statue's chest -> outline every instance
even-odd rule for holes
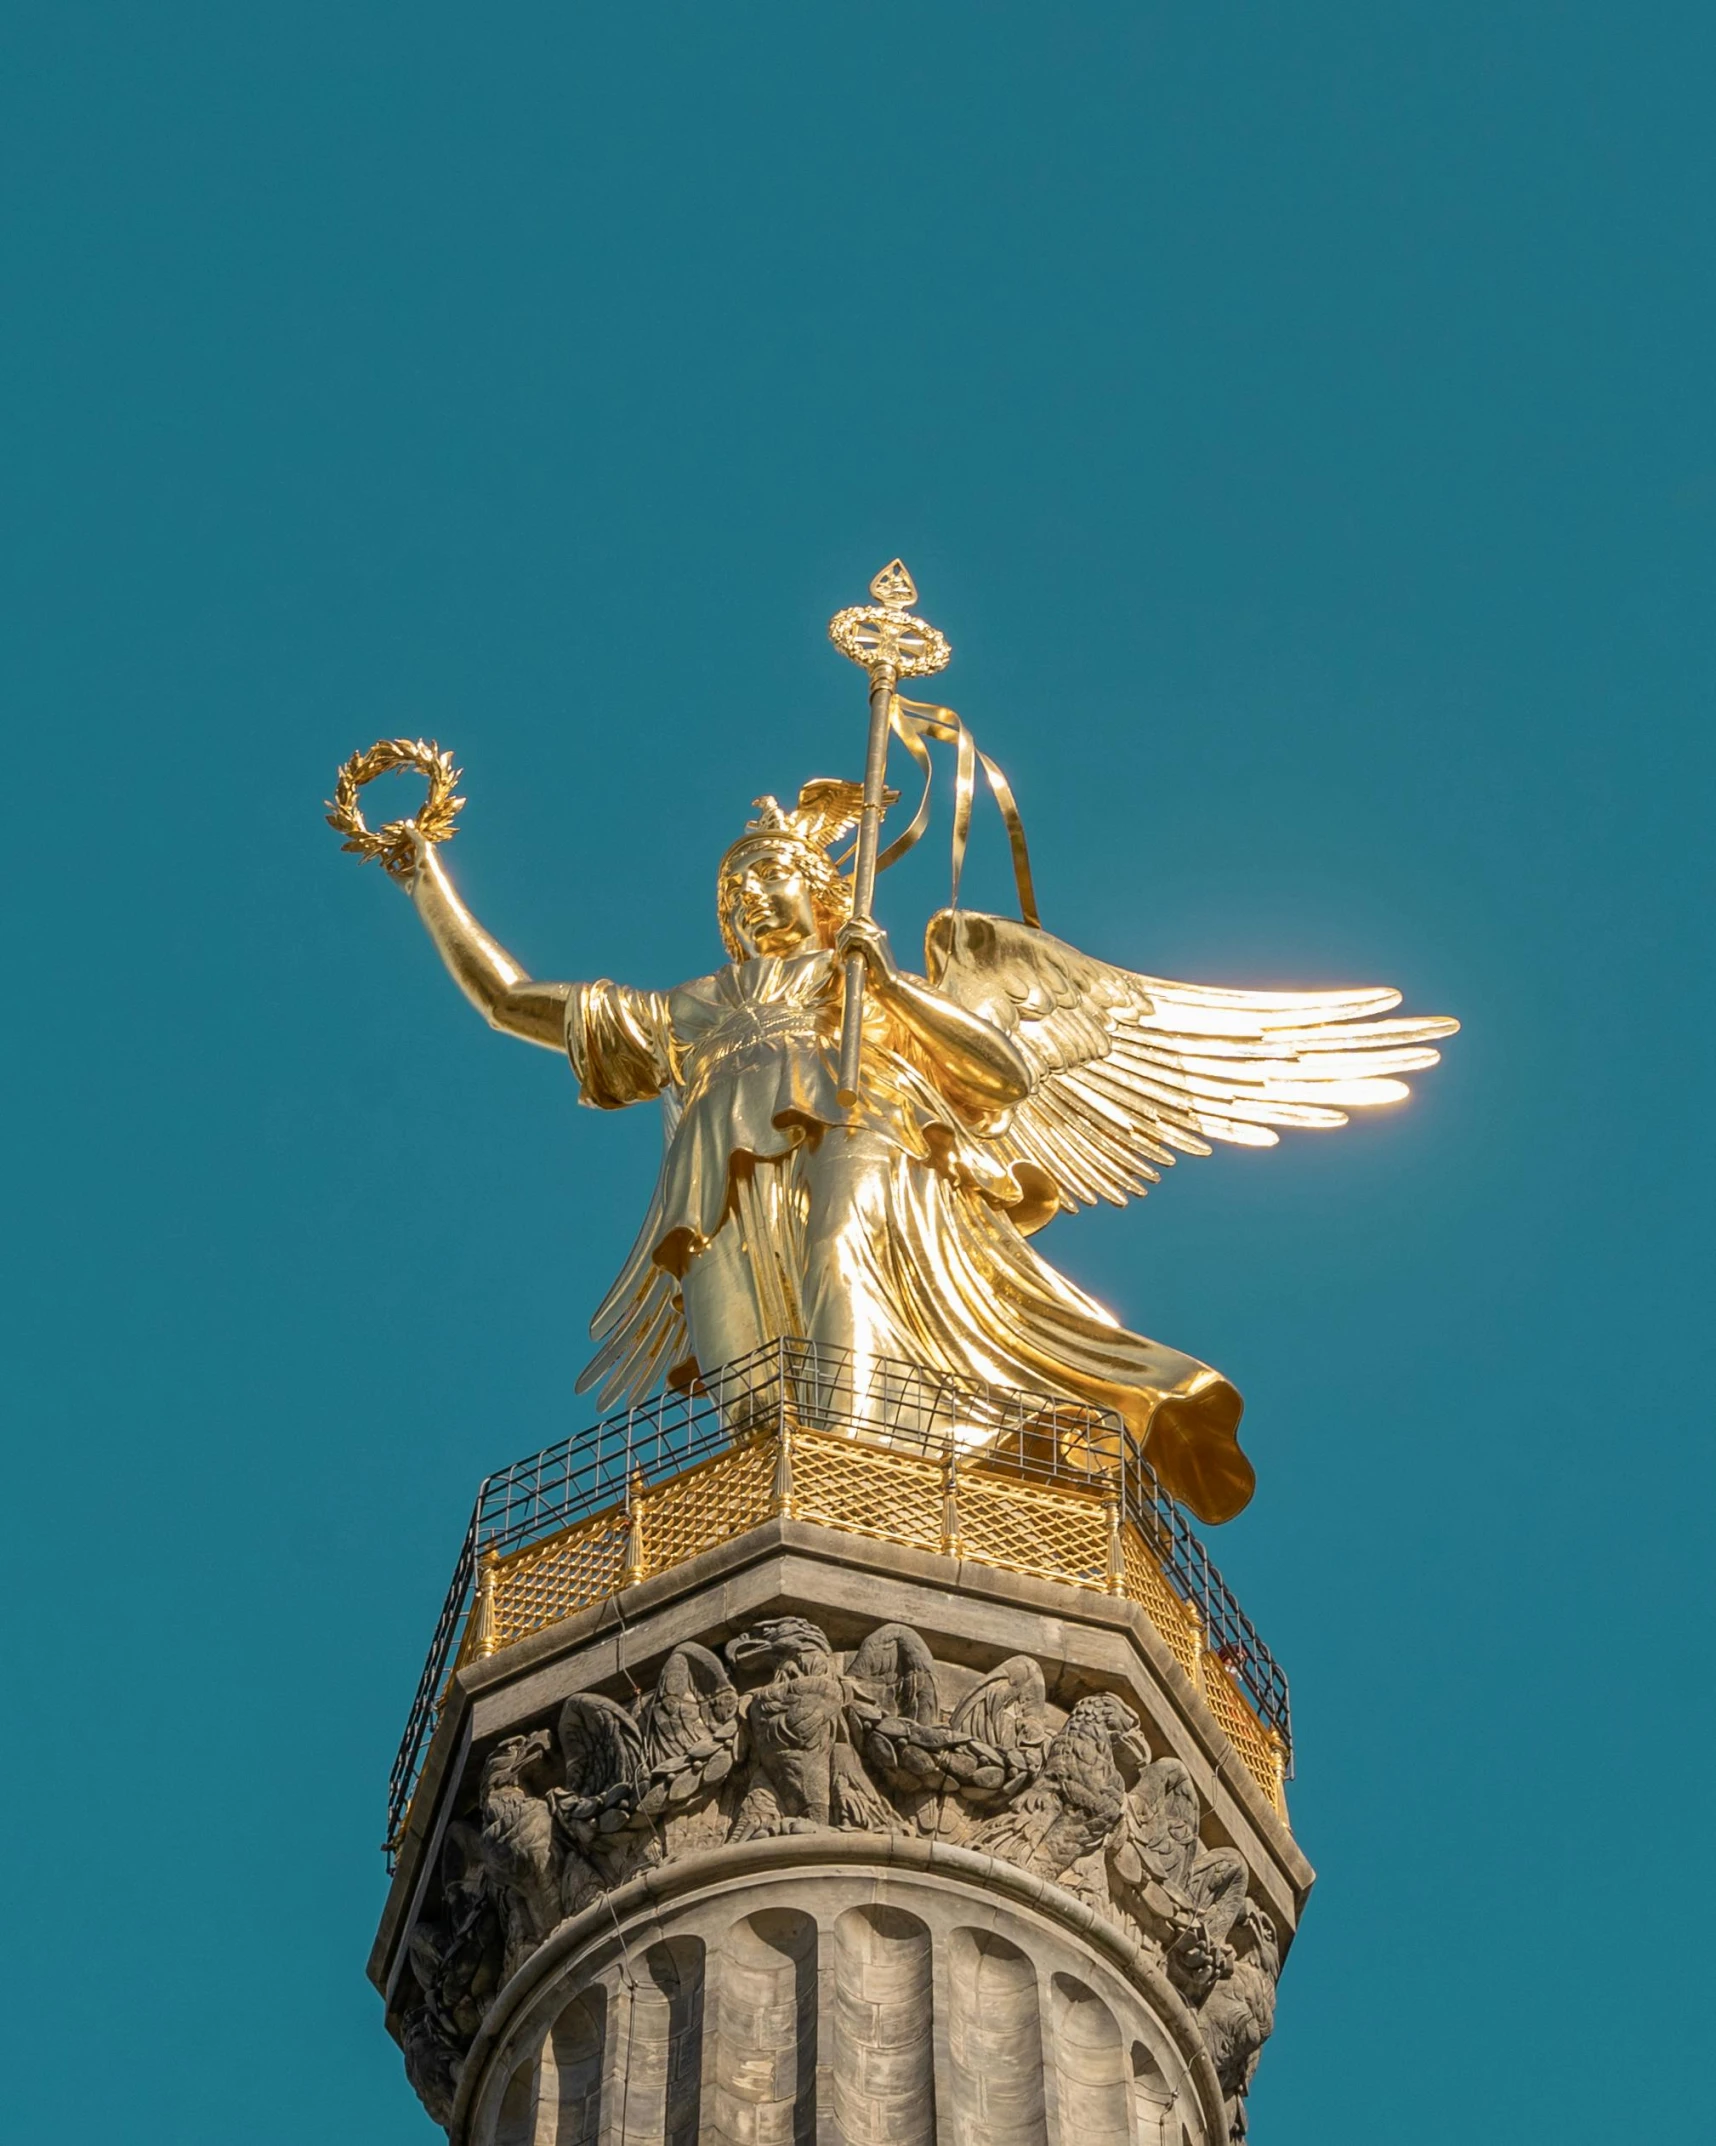
[[[746,997],[700,1007],[691,1027],[684,1058],[686,1085],[692,1089],[718,1078],[731,1078],[772,1063],[785,1054],[819,1050],[830,1020],[828,993],[818,990],[766,997]]]

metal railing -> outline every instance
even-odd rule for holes
[[[830,1432],[891,1450],[1029,1483],[1119,1498],[1121,1514],[1137,1531],[1263,1725],[1278,1736],[1285,1769],[1291,1771],[1291,1727],[1287,1680],[1120,1417],[1109,1411],[946,1375],[900,1361],[867,1359],[800,1340],[782,1340],[722,1368],[692,1387],[619,1412],[486,1478],[479,1491],[389,1779],[388,1850],[398,1841],[477,1587],[480,1563],[518,1551],[596,1515],[625,1509],[642,1494],[749,1440],[790,1430]]]

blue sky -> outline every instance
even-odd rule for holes
[[[1699,1814],[1708,1802],[1710,947],[1713,41],[1707,9],[1568,5],[782,7],[112,6],[13,0],[1,91],[1,697],[10,733],[7,1329],[10,1683],[8,2101],[16,2133],[204,2146],[429,2140],[362,1971],[381,1896],[385,1773],[480,1474],[576,1427],[584,1323],[632,1234],[657,1138],[650,1116],[580,1113],[564,1066],[490,1035],[455,998],[397,891],[341,854],[320,815],[338,761],[377,734],[435,733],[468,770],[454,868],[480,915],[538,974],[671,984],[717,959],[711,868],[757,793],[860,767],[863,693],[822,628],[898,550],[958,651],[944,688],[1020,789],[1050,928],[1128,966],[1241,985],[1390,981],[1467,1026],[1408,1109],[1346,1133],[1184,1166],[1140,1209],[1057,1225],[1045,1247],[1141,1328],[1217,1362],[1245,1391],[1258,1499],[1211,1547],[1293,1678],[1300,1754],[1294,1823],[1321,1875],[1253,2104],[1262,2146],[1445,2146],[1456,2096],[1465,2136],[1585,2142],[1687,2128],[1709,1995]],[[942,893],[939,842],[885,883],[883,917],[907,950]],[[1002,846],[982,828],[968,898],[1004,901]]]

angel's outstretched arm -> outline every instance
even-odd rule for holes
[[[948,1085],[958,1090],[960,1099],[983,1111],[1005,1110],[1025,1100],[1031,1090],[1031,1069],[1017,1045],[997,1027],[930,984],[897,969],[884,932],[872,922],[853,921],[843,927],[836,945],[840,957],[863,953],[876,994],[931,1055]]]
[[[460,990],[494,1028],[560,1053],[566,1046],[566,1014],[571,985],[535,981],[478,922],[462,902],[433,846],[419,838],[415,843],[418,865],[408,889],[421,920]]]

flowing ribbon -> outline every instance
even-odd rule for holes
[[[997,764],[977,748],[971,733],[957,712],[940,705],[916,702],[895,693],[890,702],[890,727],[924,774],[924,789],[912,821],[878,857],[877,871],[887,869],[914,846],[928,827],[934,769],[926,740],[956,745],[954,816],[951,847],[951,907],[957,907],[971,824],[977,767],[981,766],[1007,831],[1021,918],[1029,927],[1041,928],[1023,823],[1011,786]]]

